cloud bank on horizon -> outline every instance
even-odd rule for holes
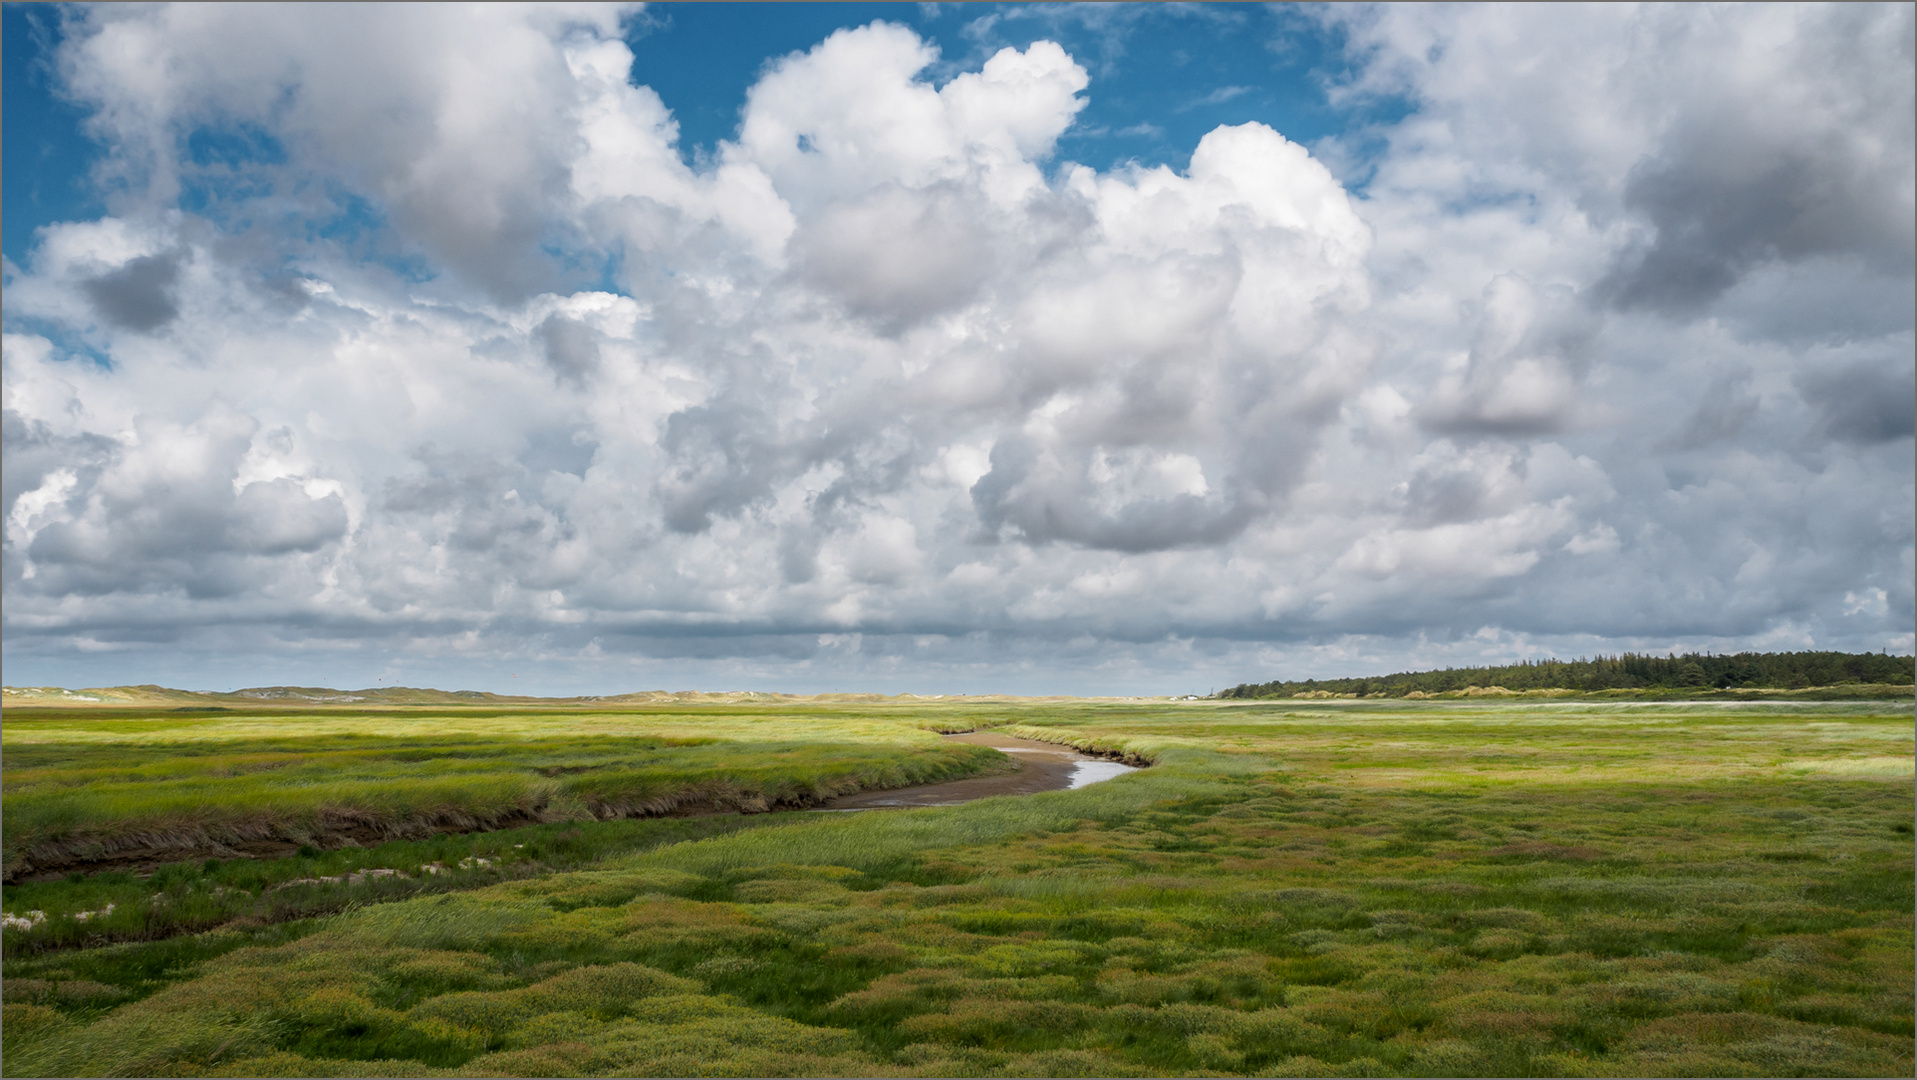
[[[571,5],[179,5],[66,9],[49,77],[84,115],[103,212],[41,226],[4,266],[4,636],[9,682],[372,683],[374,675],[494,689],[612,690],[654,685],[1167,693],[1238,681],[1629,649],[1912,649],[1916,70],[1910,5],[1698,7],[1336,7],[1308,17],[1341,51],[1319,91],[1346,126],[1302,143],[1258,121],[1215,126],[1173,164],[1079,164],[1064,157],[1109,64],[1044,36],[996,48],[1003,24],[1099,18],[1104,41],[1137,57],[1151,46],[1139,14],[1006,8],[968,23],[969,63],[902,22],[864,22],[765,61],[728,136],[695,152],[633,58],[638,9]],[[1250,99],[1246,84],[1190,87],[1199,104]]]

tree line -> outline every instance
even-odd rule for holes
[[[1785,653],[1689,654],[1661,656],[1631,653],[1574,660],[1527,660],[1511,665],[1409,672],[1361,678],[1288,680],[1239,684],[1216,695],[1222,698],[1270,698],[1313,692],[1401,697],[1414,691],[1433,694],[1473,687],[1500,687],[1514,691],[1551,689],[1594,691],[1625,689],[1795,689],[1846,684],[1912,684],[1917,674],[1917,657],[1882,654],[1805,651]]]

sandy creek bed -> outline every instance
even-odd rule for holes
[[[813,809],[835,811],[955,805],[990,796],[1030,794],[1047,791],[1074,789],[1136,771],[1136,767],[1079,753],[1062,745],[983,732],[973,732],[945,737],[951,740],[994,748],[1011,756],[1018,769],[1009,773],[886,790],[861,792],[828,800]]]

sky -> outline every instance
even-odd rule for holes
[[[4,9],[4,419],[0,634],[7,685],[420,685],[553,695],[668,689],[1123,695],[1201,693],[1239,683],[1637,651],[1912,650],[1917,384],[1913,9],[1910,5],[1759,6],[745,5],[6,5]]]

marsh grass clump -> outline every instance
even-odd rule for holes
[[[896,812],[570,822],[377,846],[173,865],[151,874],[7,886],[7,912],[114,903],[134,887],[192,904],[367,891],[363,900],[276,922],[248,915],[207,932],[92,947],[16,948],[33,931],[6,930],[4,1045],[9,1075],[1561,1075],[1909,1075],[1912,1070],[1912,896],[1911,787],[1873,762],[1911,749],[1909,717],[1872,704],[1625,708],[1592,703],[1309,705],[994,705],[987,717],[946,705],[801,715],[788,703],[673,720],[674,738],[734,739],[758,725],[787,747],[813,722],[841,745],[850,731],[902,732],[900,746],[984,720],[1111,753],[1149,754],[1153,768],[1082,790]],[[452,870],[413,876],[410,893],[322,882],[400,860]]]

